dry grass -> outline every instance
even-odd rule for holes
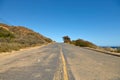
[[[23,46],[21,44],[15,43],[0,43],[0,52],[9,52],[13,50],[18,50]]]

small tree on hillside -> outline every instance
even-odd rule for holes
[[[70,40],[69,36],[65,36],[63,37],[64,43],[70,43],[71,42],[71,38]]]

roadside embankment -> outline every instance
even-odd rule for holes
[[[83,47],[86,49],[92,50],[106,54],[115,56],[120,57],[120,53],[117,53],[104,50],[100,49],[95,49],[87,47]]]

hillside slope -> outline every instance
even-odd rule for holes
[[[11,26],[4,24],[0,23],[0,52],[3,52],[15,50],[19,50],[21,48],[33,46],[46,44],[51,42],[53,41],[49,38],[45,37],[42,35],[33,31],[33,30],[20,26]]]
[[[77,46],[84,47],[97,48],[99,46],[97,46],[91,42],[81,39],[76,39],[78,40],[72,40],[71,43]]]

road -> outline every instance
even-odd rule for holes
[[[4,56],[0,56],[0,80],[120,80],[120,57],[110,55],[94,51],[71,45],[67,44],[59,43],[53,43],[55,44],[50,44],[46,46],[34,48],[35,49],[30,49],[14,52],[15,53],[10,55]]]

